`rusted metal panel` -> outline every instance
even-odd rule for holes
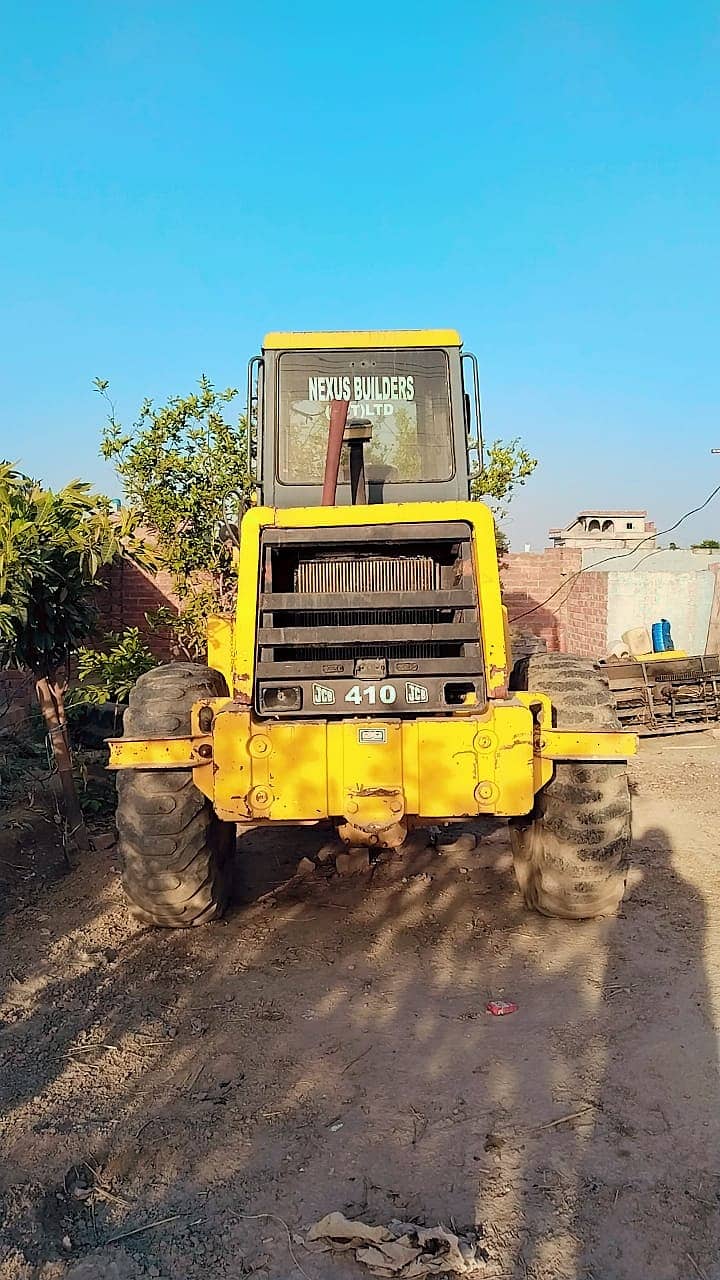
[[[720,720],[720,658],[715,654],[670,660],[605,664],[603,671],[614,699],[618,718],[623,726],[636,729],[641,734],[661,734],[693,729],[697,730]]]

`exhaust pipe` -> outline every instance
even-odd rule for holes
[[[330,404],[330,422],[321,502],[321,506],[334,506],[336,502],[336,495],[342,446],[344,437],[350,402],[342,400],[332,400]]]

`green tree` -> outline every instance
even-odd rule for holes
[[[0,465],[0,666],[29,669],[33,674],[39,704],[58,769],[69,831],[80,848],[89,847],[74,781],[65,712],[65,697],[68,661],[95,628],[102,571],[122,551],[149,565],[147,554],[135,539],[135,514],[129,509],[118,519],[107,500],[91,491],[90,486],[76,480],[58,492],[46,490],[5,462]]]
[[[138,628],[127,628],[121,633],[109,632],[104,638],[103,648],[82,646],[78,651],[77,673],[80,683],[72,693],[72,706],[87,704],[101,705],[108,702],[127,703],[130,692],[139,677],[156,666],[157,661],[145,642]]]
[[[506,516],[509,503],[517,488],[521,487],[537,467],[537,462],[521,444],[519,437],[507,441],[495,440],[484,450],[484,468],[475,472],[471,478],[471,494],[474,499],[487,502],[493,511],[496,521],[496,538],[498,550],[501,554],[508,549],[507,539],[498,523]],[[472,447],[477,453],[477,445]]]
[[[707,539],[695,544],[691,544],[692,549],[720,550],[720,541],[713,539]]]
[[[232,387],[218,392],[206,377],[200,378],[199,391],[184,397],[172,396],[159,408],[146,398],[131,429],[126,432],[116,418],[106,380],[96,379],[94,385],[109,407],[100,450],[105,458],[114,462],[128,500],[136,504],[153,539],[160,563],[168,569],[181,604],[179,616],[168,610],[159,611],[158,620],[170,626],[179,646],[188,657],[200,656],[205,651],[205,621],[209,613],[230,614],[235,597],[234,520],[248,502],[251,489],[247,449],[247,425],[244,416],[228,422],[227,410],[238,394]]]

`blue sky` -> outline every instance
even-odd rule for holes
[[[118,493],[112,473],[96,456],[101,406],[90,385],[96,375],[110,379],[121,419],[130,421],[141,399],[188,391],[202,371],[219,384],[244,385],[246,363],[268,328],[456,326],[480,359],[487,436],[520,436],[541,460],[538,471],[514,504],[508,528],[514,545],[544,546],[546,530],[587,506],[646,506],[662,527],[720,483],[720,462],[708,450],[720,443],[718,331],[720,288],[720,12],[711,3],[483,3],[287,3],[70,3],[4,7],[0,103],[2,118],[0,451],[54,486],[78,474]],[[720,535],[720,504],[687,526],[687,538]]]

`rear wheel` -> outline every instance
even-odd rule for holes
[[[191,770],[137,770],[120,771],[117,776],[118,802],[117,815],[123,882],[132,914],[144,922],[167,927],[183,927],[202,924],[222,914],[229,895],[232,856],[235,844],[235,825],[219,821],[206,797],[195,787]],[[228,693],[221,674],[198,664],[178,663],[158,667],[140,677],[131,693],[124,719],[124,736],[132,738],[183,736],[191,731],[191,708],[195,701]]]
[[[538,794],[530,815],[512,820],[510,825],[515,871],[526,905],[548,916],[576,919],[590,918],[614,912],[624,895],[631,833],[631,805],[626,764],[556,764],[553,778]],[[590,661],[563,654],[536,654],[518,663],[513,671],[512,687],[545,693],[553,700],[555,725],[560,728],[619,729],[608,685]]]

